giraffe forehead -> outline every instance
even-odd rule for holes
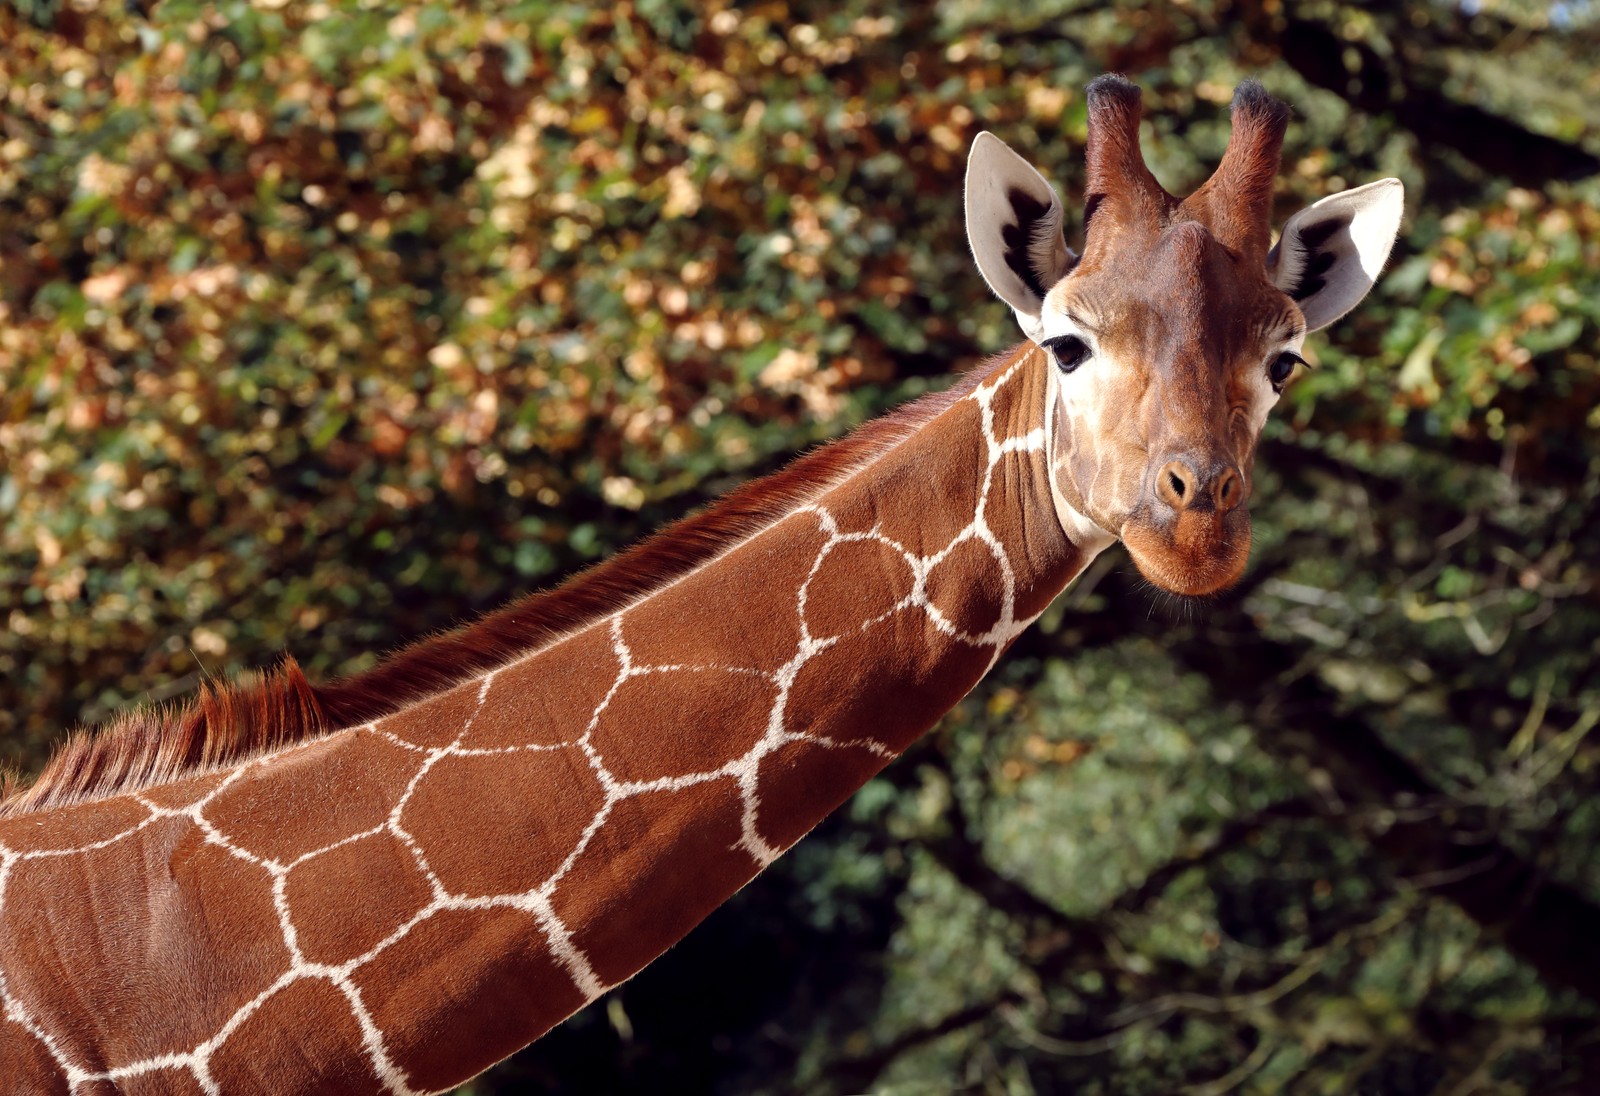
[[[1276,339],[1288,339],[1298,328],[1298,315],[1291,301],[1243,258],[1217,242],[1204,225],[1191,221],[1172,226],[1140,246],[1133,246],[1073,272],[1053,289],[1046,308],[1069,316],[1091,328],[1103,353],[1142,367],[1191,369],[1203,363],[1218,369]]]

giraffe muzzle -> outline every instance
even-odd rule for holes
[[[1226,465],[1204,475],[1194,472],[1194,462],[1173,460],[1160,467],[1147,499],[1124,521],[1120,536],[1144,578],[1167,591],[1186,596],[1202,596],[1222,590],[1237,581],[1247,565],[1251,540],[1249,513],[1245,503],[1247,489],[1238,471]]]

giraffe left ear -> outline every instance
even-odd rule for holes
[[[1064,207],[1052,187],[1031,165],[992,133],[980,132],[970,152],[965,184],[966,224],[969,244],[981,275],[996,295],[1012,307],[1025,334],[1036,340],[1042,335],[1041,309],[1045,295],[1071,268],[1077,257],[1066,245],[1063,227]]]
[[[1404,187],[1398,179],[1388,178],[1323,198],[1290,218],[1266,261],[1268,278],[1299,304],[1310,330],[1317,330],[1340,318],[1363,299],[1379,276],[1396,239],[1404,207]]]

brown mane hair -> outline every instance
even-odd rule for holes
[[[133,710],[100,731],[76,731],[57,749],[32,786],[0,780],[0,819],[132,791],[215,768],[383,717],[520,657],[588,625],[678,579],[769,526],[899,444],[971,390],[996,367],[1028,350],[1026,344],[966,372],[950,389],[921,398],[865,424],[846,437],[796,459],[776,473],[741,486],[702,511],[685,518],[551,590],[527,595],[476,621],[406,646],[369,670],[320,686],[312,685],[288,655],[275,669],[245,675],[225,685],[206,684],[185,704]]]

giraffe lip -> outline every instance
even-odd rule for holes
[[[1181,595],[1198,597],[1216,593],[1234,584],[1242,575],[1248,561],[1251,538],[1249,515],[1242,507],[1222,516],[1214,514],[1184,514],[1166,522],[1154,521],[1150,515],[1136,512],[1123,524],[1120,537],[1143,577],[1166,591]]]

